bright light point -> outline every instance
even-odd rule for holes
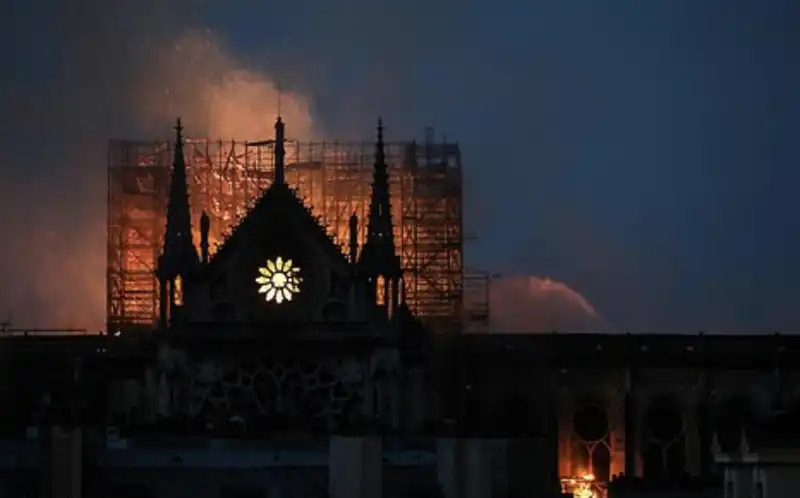
[[[272,281],[273,283],[276,287],[281,288],[285,286],[288,279],[286,275],[282,273],[277,273],[273,276]]]
[[[285,260],[279,256],[274,261],[270,259],[266,262],[266,266],[258,269],[259,275],[254,281],[260,285],[258,293],[264,295],[267,302],[274,302],[279,304],[285,301],[292,301],[293,295],[300,292],[299,284],[303,281],[299,276],[300,268],[294,266],[292,260],[288,259]]]
[[[573,476],[561,478],[562,488],[562,492],[566,493],[570,493],[576,498],[597,498],[598,494],[594,482],[596,478],[593,473],[578,472],[578,476]]]

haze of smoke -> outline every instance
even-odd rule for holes
[[[175,120],[175,116],[182,116],[190,135],[242,140],[262,139],[272,136],[274,123],[279,107],[292,138],[307,139],[315,136],[307,97],[280,87],[269,75],[247,68],[224,50],[223,46],[210,30],[190,30],[172,43],[172,49],[155,54],[148,71],[141,73],[148,75],[139,79],[136,91],[136,116],[142,129],[156,129]],[[159,75],[152,79],[151,74]]]
[[[490,331],[497,333],[542,333],[556,331],[565,333],[572,332],[614,332],[614,328],[583,296],[562,282],[534,276],[509,276],[494,279],[490,291]]]
[[[188,135],[243,139],[270,137],[278,103],[276,82],[267,74],[230,55],[212,32],[191,26],[176,12],[192,1],[171,3],[170,11],[156,0],[148,0],[126,10],[125,3],[86,0],[71,3],[58,19],[62,29],[60,65],[49,70],[55,75],[44,88],[18,86],[0,93],[4,115],[15,118],[0,125],[5,139],[0,156],[5,167],[0,170],[0,195],[7,207],[0,214],[0,226],[6,238],[0,249],[0,318],[9,310],[15,325],[25,327],[84,327],[95,331],[105,327],[106,221],[106,151],[108,138],[169,138],[175,117],[183,116]],[[280,101],[292,138],[306,138],[314,134],[308,100],[302,95],[284,90]],[[43,137],[30,144],[12,144],[13,136]]]
[[[19,39],[0,48],[7,60],[19,60],[14,53],[20,47],[45,51],[58,47],[60,54],[26,54],[25,58],[60,61],[56,67],[45,68],[43,81],[30,86],[30,74],[21,85],[4,88],[0,81],[0,104],[6,120],[0,122],[3,143],[0,193],[7,208],[0,212],[0,227],[8,239],[0,248],[0,313],[9,308],[17,325],[103,328],[105,318],[106,220],[106,148],[108,138],[154,138],[170,136],[175,117],[182,116],[188,135],[257,140],[271,135],[277,103],[277,83],[270,73],[232,55],[215,33],[190,18],[203,4],[194,0],[119,2],[76,0],[58,9],[43,9],[29,19],[14,18]],[[454,123],[463,123],[457,134],[476,132],[475,105],[486,100],[453,95],[451,85],[461,78],[474,77],[474,52],[451,50],[468,42],[453,37],[474,31],[455,18],[447,0],[426,2],[422,19],[416,5],[404,4],[389,12],[358,0],[339,4],[278,4],[274,16],[295,19],[317,8],[315,22],[293,26],[304,30],[282,49],[276,58],[297,60],[314,95],[332,94],[327,75],[355,72],[354,83],[331,97],[339,106],[329,117],[340,136],[358,136],[371,128],[375,113],[391,112],[390,131],[398,137],[415,131],[431,118],[429,107],[446,101]],[[567,312],[586,317],[585,309],[557,293],[534,290],[536,286],[523,283],[524,293],[498,299],[503,284],[493,290],[493,315],[504,330],[534,331],[571,328],[558,321],[544,321],[543,317],[562,316]],[[311,116],[309,99],[283,84],[281,105],[291,139],[322,135]],[[422,81],[415,69],[426,56],[431,61],[450,60],[452,81]],[[246,15],[260,3],[238,1],[224,7],[232,15]],[[469,156],[471,164],[486,161],[485,150],[499,149],[498,144],[486,144]],[[41,26],[49,23],[58,39],[44,44],[40,38]],[[406,37],[409,24],[416,26],[416,36]],[[449,43],[439,44],[436,39],[447,36]],[[486,207],[472,198],[467,202]]]

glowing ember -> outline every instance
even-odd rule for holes
[[[581,477],[567,477],[561,479],[562,493],[571,493],[574,498],[597,498],[598,496],[595,490],[595,477],[592,473],[581,474]]]

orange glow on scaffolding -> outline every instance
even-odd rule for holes
[[[174,299],[175,305],[179,306],[183,306],[183,287],[182,278],[179,274],[174,281]]]
[[[406,300],[412,310],[440,331],[461,328],[464,315],[464,296],[480,294],[465,288],[465,283],[484,283],[479,279],[463,278],[462,177],[459,146],[454,143],[433,143],[431,138],[423,144],[407,143],[386,143],[386,155],[390,170],[390,186],[396,246],[405,270]],[[109,212],[107,284],[107,317],[110,329],[154,325],[157,314],[157,287],[154,270],[165,227],[166,199],[172,155],[170,142],[111,141],[109,149]],[[358,215],[358,243],[363,245],[368,217],[374,143],[310,143],[286,142],[286,182],[295,189],[337,244],[347,253],[350,215]],[[238,142],[187,139],[184,146],[188,174],[195,243],[199,242],[199,216],[204,209],[210,218],[209,251],[212,255],[234,226],[241,221],[255,201],[270,184],[273,176],[273,148]]]

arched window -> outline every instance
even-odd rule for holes
[[[597,443],[592,450],[591,466],[590,471],[598,482],[608,482],[610,478],[610,462],[611,458],[609,446],[605,442]]]
[[[583,440],[587,442],[595,442],[604,439],[608,432],[609,428],[608,418],[606,412],[602,409],[593,405],[588,405],[576,411],[573,422],[576,434]]]
[[[651,439],[663,444],[667,444],[673,442],[682,434],[683,428],[683,420],[676,403],[666,397],[655,400],[647,410],[645,422],[647,426],[647,432]]]
[[[714,425],[718,435],[719,442],[723,450],[727,451],[738,449],[742,432],[751,428],[756,416],[752,400],[743,394],[739,393],[730,396],[720,402],[715,408]]]
[[[179,274],[175,279],[173,285],[173,298],[175,306],[182,306],[184,301],[184,294],[183,287],[182,278]]]
[[[386,285],[386,278],[382,275],[378,275],[376,281],[376,304],[381,305],[387,304]]]
[[[649,405],[645,414],[644,429],[643,462],[646,479],[677,479],[685,473],[685,463],[683,453],[683,419],[679,404],[667,396],[657,398]]]
[[[584,405],[575,412],[573,418],[573,428],[578,439],[575,443],[577,447],[573,451],[573,468],[583,473],[590,473],[598,480],[604,482],[608,480],[610,475],[610,449],[608,445],[608,440],[610,429],[609,417],[604,409],[602,401],[597,400]]]

